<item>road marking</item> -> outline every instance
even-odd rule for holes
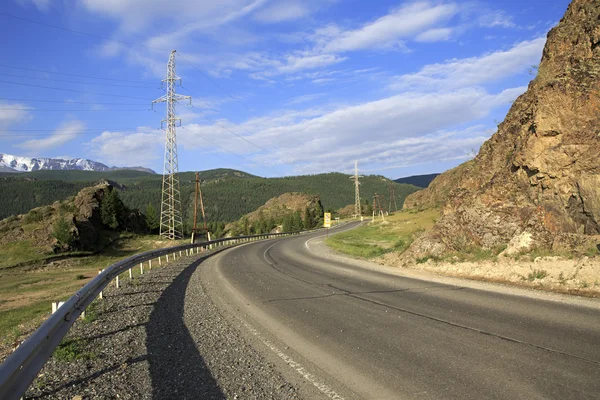
[[[321,237],[322,236],[316,236],[318,237],[314,237],[310,239],[305,242],[305,246],[310,252],[314,254],[310,248],[309,249],[308,243],[314,239]]]
[[[344,400],[344,398],[338,394],[331,388],[309,372],[300,364],[292,359],[292,358],[280,350],[272,343],[266,339],[255,329],[244,321],[242,321],[245,327],[265,345],[305,379],[311,383],[329,398],[335,400]]]

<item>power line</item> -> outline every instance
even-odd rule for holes
[[[48,27],[69,32],[91,37],[99,38],[105,40],[112,41],[124,44],[131,46],[135,46],[148,48],[153,50],[164,51],[168,51],[164,49],[159,49],[144,45],[126,41],[124,41],[100,35],[93,34],[81,31],[71,29],[30,19],[10,14],[4,12],[0,12],[0,15],[17,19],[31,23]]]
[[[0,129],[0,132],[54,132],[71,131],[71,129]],[[85,128],[83,129],[78,129],[78,131],[134,131],[138,128],[123,128],[119,129],[103,128]]]
[[[126,80],[111,78],[90,76],[88,75],[83,75],[52,71],[36,69],[23,67],[11,66],[10,65],[0,64],[0,67],[22,70],[37,72],[62,75],[69,76],[84,78],[102,80],[106,80],[119,82],[130,83],[135,83],[143,85],[150,85],[155,86],[154,84],[141,81]]]
[[[46,100],[34,99],[12,98],[0,97],[0,100],[11,101],[37,102],[50,103],[73,104],[81,104],[104,105],[121,105],[140,106],[144,106],[148,104],[130,103],[125,103],[103,102],[98,102],[92,101],[94,102],[63,100],[65,101],[57,100]]]
[[[32,84],[13,82],[0,80],[0,83],[4,83],[23,86],[42,88],[63,91],[74,92],[88,94],[107,96],[124,98],[139,99],[150,101],[149,99],[140,97],[133,96],[119,95],[103,93],[91,92],[84,91],[73,89],[59,88]]]
[[[192,108],[196,110],[215,125],[243,140],[252,145],[258,149],[265,152],[269,152],[267,150],[262,147],[257,145],[243,136],[240,135],[232,131],[226,127],[218,123],[213,119],[211,118],[205,113],[199,109],[193,106],[185,106],[188,108]],[[240,125],[235,124],[238,126]]]
[[[96,85],[116,87],[122,87],[144,89],[152,89],[149,87],[129,85],[113,84],[101,82],[88,82],[65,80],[48,78],[27,76],[20,75],[8,74],[0,73],[0,76],[4,76],[20,78],[25,79],[33,79],[50,81],[55,82],[73,83],[77,84],[92,85]]]
[[[48,111],[49,112],[58,112],[62,111],[69,112],[113,112],[124,111],[129,112],[142,111],[146,112],[152,110],[148,109],[49,109],[27,108],[4,108],[0,107],[0,111],[26,111],[30,112],[34,111],[36,112],[40,111],[44,112]]]

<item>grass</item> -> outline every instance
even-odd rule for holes
[[[327,239],[326,244],[335,250],[357,257],[370,259],[381,256],[387,253],[402,253],[410,246],[416,235],[433,226],[435,219],[439,217],[439,210],[433,209],[419,212],[411,211],[401,211],[387,217],[384,222],[378,219],[377,221],[346,232],[339,233]]]
[[[75,360],[81,359],[86,360],[94,359],[97,355],[93,352],[86,351],[86,341],[83,339],[67,339],[62,341],[53,353],[53,357],[59,361],[64,362],[71,362]]]
[[[25,267],[6,268],[2,269],[5,257],[11,257],[11,265],[25,261],[41,261],[42,257],[35,258],[35,251],[28,247],[28,243],[20,242],[13,244],[9,252],[5,254],[6,246],[0,247],[0,283],[0,338],[10,339],[14,332],[24,325],[36,327],[50,313],[52,301],[62,301],[68,298],[96,275],[99,269],[103,269],[116,262],[137,253],[161,247],[182,244],[164,241],[160,241],[157,236],[127,236],[114,242],[101,253],[85,257],[76,257],[63,260],[56,266],[29,265]],[[88,309],[86,319],[92,318],[93,310]],[[134,275],[139,274],[139,268],[134,268]],[[128,273],[124,273],[121,278],[128,277]],[[153,267],[158,267],[158,263],[153,263]]]
[[[528,274],[527,279],[528,281],[532,282],[532,281],[545,278],[548,274],[547,271],[543,270],[536,270],[538,269],[534,270],[530,273]]]
[[[19,263],[33,261],[40,261],[54,255],[37,251],[29,239],[21,241],[8,243],[0,246],[0,253],[3,257],[0,257],[0,270],[6,268],[11,267]]]

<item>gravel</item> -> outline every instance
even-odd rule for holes
[[[122,279],[122,287],[118,290],[112,285],[104,291],[104,299],[93,303],[96,315],[91,322],[77,321],[63,342],[68,345],[50,359],[26,394],[26,398],[61,399],[269,399],[299,399],[298,389],[283,378],[277,371],[275,365],[265,360],[220,313],[201,286],[199,270],[206,256],[192,256],[177,260],[162,268],[157,268],[131,281]]]

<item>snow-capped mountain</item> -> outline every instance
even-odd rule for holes
[[[95,171],[110,171],[120,169],[134,169],[154,173],[152,170],[140,167],[125,168],[109,167],[107,165],[91,160],[78,158],[70,159],[60,159],[36,157],[23,157],[0,153],[0,171],[6,171],[11,170],[15,172],[26,172],[42,170],[72,170]]]

